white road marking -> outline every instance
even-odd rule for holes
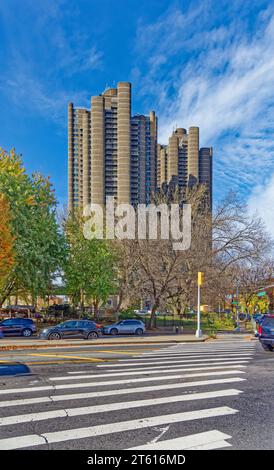
[[[143,445],[130,448],[126,450],[185,450],[195,448],[198,446],[212,445],[216,444],[219,445],[225,443],[225,439],[229,439],[232,437],[229,435],[216,430],[209,431],[195,434],[193,434],[177,438],[167,440],[155,442],[151,441],[150,443]]]
[[[214,376],[232,374],[244,374],[245,372],[240,370],[234,369],[232,370],[227,370],[212,372],[208,372],[193,374],[178,374],[169,376],[163,375],[155,377],[149,377],[133,379],[112,380],[112,381],[93,382],[77,383],[57,385],[50,385],[38,387],[31,387],[18,389],[12,389],[0,390],[0,394],[28,393],[32,393],[34,391],[55,390],[70,389],[84,388],[113,385],[124,384],[147,382],[163,381],[176,379],[182,379],[195,377]]]
[[[194,393],[186,395],[180,395],[168,397],[140,400],[125,402],[118,402],[107,404],[87,406],[76,408],[59,409],[51,411],[47,411],[11,416],[0,418],[0,426],[19,424],[27,422],[33,422],[64,417],[70,417],[115,411],[151,406],[188,401],[200,400],[213,398],[233,396],[239,395],[242,391],[235,389],[226,389],[224,390],[220,390],[209,392]]]
[[[127,367],[136,366],[140,366],[145,365],[143,366],[157,365],[158,368],[158,364],[164,364],[163,368],[168,365],[170,366],[176,364],[195,365],[195,363],[219,364],[224,364],[249,363],[248,359],[240,360],[242,359],[236,360],[232,360],[216,359],[212,358],[212,360],[206,359],[201,359],[188,361],[184,360],[167,361],[147,362],[143,363],[143,364],[138,362],[118,364],[110,364],[98,365],[97,368]],[[68,374],[75,375],[83,373],[83,371],[77,371],[72,372],[68,372]]]
[[[23,399],[18,399],[0,402],[0,407],[8,407],[25,405],[56,402],[91,398],[98,398],[106,396],[143,393],[158,391],[163,390],[163,391],[176,389],[219,384],[225,384],[245,381],[246,379],[239,377],[231,377],[233,378],[214,379],[210,380],[194,381],[176,384],[169,384],[150,386],[121,389],[117,389],[106,391],[102,390],[98,392],[90,392],[78,394],[68,394],[47,396]]]
[[[252,356],[254,352],[252,351],[229,352],[216,352],[218,351],[212,352],[203,352],[197,351],[197,353],[196,353],[192,351],[188,353],[184,352],[163,353],[147,354],[143,354],[133,355],[132,358],[144,358],[165,357],[170,358],[179,356],[188,357],[215,356],[221,357],[226,356],[241,356],[245,355]]]
[[[91,378],[96,379],[102,377],[130,376],[143,375],[147,374],[151,375],[161,373],[170,373],[170,368],[159,371],[157,370],[139,370],[139,369],[132,372],[120,372],[101,374],[86,374],[74,376],[51,377],[48,379],[54,382],[72,380],[87,379]],[[189,371],[212,370],[216,370],[230,368],[230,369],[240,367],[246,367],[246,365],[241,365],[237,365],[221,366],[215,366],[193,367],[194,368],[189,367],[185,368],[186,367],[180,367],[176,369],[172,370],[172,372]]]
[[[138,429],[144,429],[144,428],[194,420],[199,419],[235,414],[239,411],[226,406],[214,408],[205,409],[154,417],[148,417],[140,419],[107,424],[75,429],[69,429],[61,431],[27,435],[0,439],[0,450],[5,450],[18,449],[26,447],[32,447],[40,445],[81,439],[93,437]]]

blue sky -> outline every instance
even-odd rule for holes
[[[145,113],[154,108],[159,116],[159,138],[164,144],[175,125],[185,127],[200,125],[201,145],[212,145],[214,149],[214,197],[217,202],[230,188],[238,193],[265,218],[270,228],[274,227],[271,202],[274,198],[274,46],[274,6],[271,0],[201,0],[176,1],[154,0],[2,0],[0,4],[0,145],[8,150],[13,146],[21,153],[28,171],[38,170],[52,178],[60,204],[66,203],[67,187],[67,103],[71,101],[80,106],[89,106],[90,97],[120,80],[131,80],[133,85],[133,111]]]

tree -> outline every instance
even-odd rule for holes
[[[11,231],[11,217],[10,210],[8,202],[4,196],[0,193],[0,292],[1,292],[6,283],[9,276],[11,272],[14,261],[14,238]]]
[[[166,308],[167,305],[173,307],[181,313],[189,304],[193,296],[195,283],[196,283],[197,271],[204,269],[210,261],[211,245],[211,226],[210,221],[206,207],[206,188],[202,186],[198,187],[188,188],[182,191],[175,188],[175,191],[167,194],[163,193],[158,193],[155,198],[156,204],[187,203],[191,204],[192,208],[191,214],[192,234],[191,248],[185,251],[173,250],[173,239],[140,240],[136,240],[134,253],[137,260],[138,271],[136,275],[135,287],[140,297],[150,301],[152,307],[148,327],[151,328],[155,321],[156,313],[159,308]]]
[[[54,192],[50,183],[49,179],[37,174],[29,176],[23,166],[21,157],[13,150],[8,153],[0,149],[0,192],[4,193],[10,207],[11,215],[11,229],[15,238],[14,245],[14,264],[10,275],[1,292],[0,306],[10,294],[19,290],[30,293],[34,303],[38,295],[44,296],[59,272],[64,258],[64,240],[57,224],[55,214],[56,202]]]
[[[272,242],[259,218],[249,215],[245,204],[238,201],[236,197],[230,194],[217,208],[213,215],[210,209],[206,195],[206,188],[201,185],[183,190],[175,188],[173,192],[169,190],[165,193],[158,193],[155,198],[156,204],[167,203],[165,204],[177,203],[181,206],[185,202],[191,204],[192,211],[191,224],[191,244],[189,249],[184,251],[173,250],[172,240],[135,240],[132,261],[135,267],[135,276],[134,287],[135,295],[150,301],[152,306],[152,311],[148,327],[152,327],[157,309],[170,306],[178,313],[184,313],[186,308],[196,304],[197,280],[197,271],[205,272],[206,285],[203,292],[204,300],[212,304],[215,297],[224,299],[233,279],[232,272],[234,266],[245,265],[252,266],[256,263],[261,264],[272,247]]]
[[[115,256],[106,240],[90,239],[85,238],[83,231],[84,218],[81,214],[74,211],[74,213],[69,215],[65,223],[65,230],[68,249],[64,272],[67,293],[73,297],[74,304],[79,304],[83,308],[86,303],[91,303],[94,308],[94,316],[97,317],[99,308],[117,288],[115,273]]]

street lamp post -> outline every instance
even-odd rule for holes
[[[240,325],[239,320],[239,282],[237,278],[236,283],[236,297],[237,301],[236,310],[236,321],[237,327],[238,329]]]

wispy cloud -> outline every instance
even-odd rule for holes
[[[260,185],[260,194],[263,190],[265,181],[269,174],[274,173],[274,141],[273,137],[274,125],[274,56],[273,52],[274,30],[274,8],[257,10],[251,29],[243,10],[242,15],[228,15],[227,24],[210,21],[212,2],[203,2],[204,13],[209,6],[207,14],[201,14],[202,3],[197,4],[197,9],[186,11],[171,9],[150,25],[142,24],[143,31],[141,40],[138,35],[139,60],[145,60],[147,64],[145,74],[139,78],[144,84],[144,94],[152,89],[159,106],[159,138],[165,143],[174,127],[196,125],[200,127],[202,145],[213,145],[215,156],[215,194],[219,199],[228,188],[240,192],[247,200],[251,192],[256,197],[255,185]],[[145,49],[141,53],[141,47],[145,42],[149,43],[149,52]],[[274,177],[269,182],[269,189],[274,182]],[[138,68],[138,63],[135,68],[135,75]],[[270,189],[267,194],[272,194]]]
[[[50,91],[43,83],[36,80],[28,75],[22,72],[14,77],[9,79],[4,82],[0,79],[0,90],[4,89],[5,93],[9,93],[10,98],[15,106],[22,109],[26,112],[34,113],[47,119],[57,124],[62,127],[66,127],[66,111],[68,102],[72,101],[79,105],[88,106],[89,102],[88,95],[85,91],[81,92],[60,90],[54,91]]]
[[[4,26],[6,44],[8,51],[4,69],[1,73],[0,82],[0,89],[13,103],[19,109],[24,107],[25,112],[37,113],[47,119],[53,121],[62,127],[66,127],[66,106],[69,101],[74,101],[80,106],[89,106],[90,90],[86,90],[84,86],[77,86],[75,79],[88,72],[103,69],[103,54],[97,47],[91,35],[85,33],[84,28],[70,28],[71,23],[78,16],[77,4],[68,3],[67,0],[46,0],[35,2],[31,0],[24,0],[27,13],[24,17],[26,28],[21,27],[21,18],[14,16],[6,4],[0,4],[0,17]],[[29,32],[28,27],[31,27],[31,36]],[[19,34],[14,34],[15,30]]]

